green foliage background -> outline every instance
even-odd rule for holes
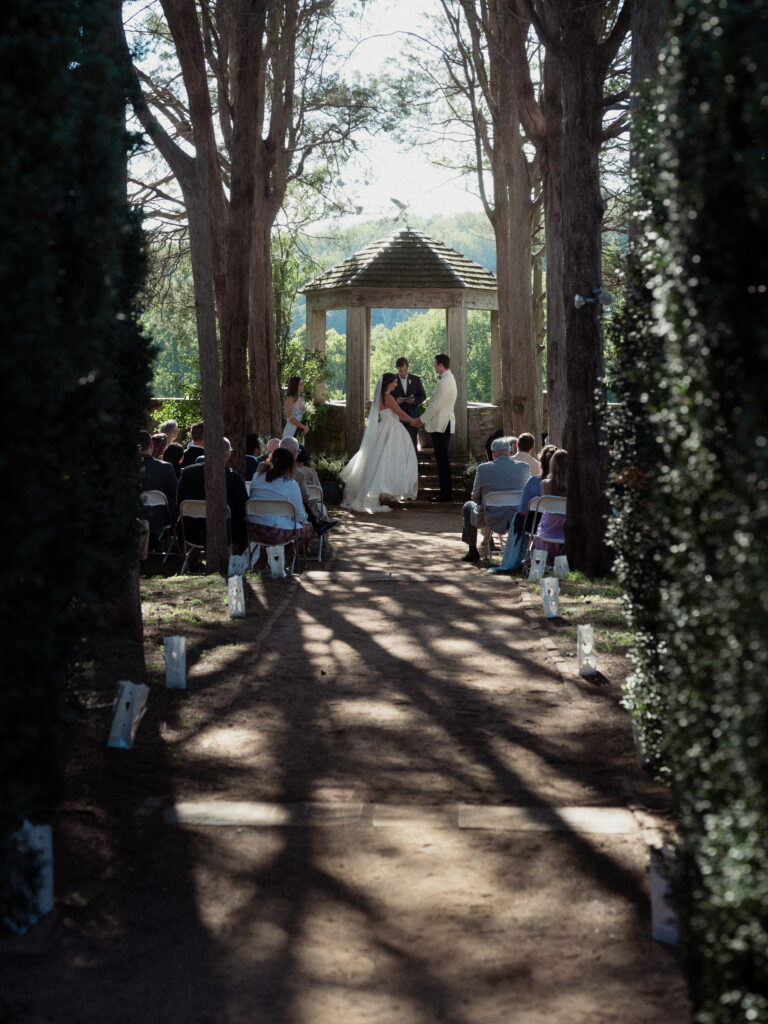
[[[0,131],[6,143],[0,167],[0,334],[1,423],[6,442],[0,455],[4,502],[0,580],[0,611],[4,633],[0,664],[0,839],[17,827],[57,768],[65,736],[67,670],[90,632],[102,628],[101,611],[125,585],[130,566],[136,562],[137,458],[136,427],[148,398],[149,344],[137,328],[135,301],[145,271],[140,228],[125,199],[123,69],[104,45],[113,4],[8,0],[2,13],[15,30],[0,32],[0,62],[3,68],[3,101],[0,105]],[[0,880],[8,877],[0,863]]]
[[[668,782],[679,824],[674,889],[696,1022],[700,1024],[739,1024],[768,1021],[768,606],[768,236],[768,118],[768,2],[677,3],[658,90],[647,98],[637,126],[646,132],[638,180],[640,240],[631,265],[621,337],[616,353],[617,388],[624,406],[617,422],[614,500],[620,512],[613,529],[618,572],[626,591],[631,623],[637,632],[636,670],[628,688],[628,700],[658,769]]]

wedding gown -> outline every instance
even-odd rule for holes
[[[343,469],[341,475],[345,485],[343,508],[372,513],[390,511],[390,506],[381,504],[380,497],[386,495],[396,500],[415,499],[418,491],[418,464],[411,437],[394,411],[386,408],[380,410],[381,383],[379,379],[372,403],[367,426],[360,449]],[[380,408],[379,416],[374,412]]]

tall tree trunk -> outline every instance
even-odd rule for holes
[[[275,338],[275,328],[273,307],[274,299],[271,276],[270,243],[271,228],[274,217],[266,210],[260,219],[257,214],[254,233],[250,285],[250,296],[251,313],[248,338],[248,349],[250,364],[251,391],[254,397],[254,427],[264,436],[280,435],[282,428],[282,407],[280,396]]]
[[[604,74],[594,56],[599,33],[599,4],[588,9],[570,10],[565,19],[561,64],[563,79],[563,182],[568,184],[561,190],[563,223],[563,299],[566,335],[567,420],[565,442],[570,454],[568,480],[568,515],[566,521],[566,544],[571,565],[591,576],[607,573],[611,562],[604,536],[604,523],[607,510],[604,488],[607,471],[607,448],[599,423],[597,391],[605,388],[599,383],[604,376],[602,307],[594,300],[576,309],[574,299],[577,294],[592,299],[601,282],[602,229],[604,206],[600,188],[599,155],[602,142],[602,90]]]
[[[503,420],[505,433],[516,435],[525,432],[540,434],[543,424],[543,400],[538,365],[533,306],[531,260],[534,211],[531,168],[523,148],[518,100],[510,59],[518,47],[519,23],[502,4],[497,6],[498,42],[489,44],[492,86],[496,101],[494,108],[494,151],[492,165],[496,211],[497,270],[503,267],[503,273],[497,273],[504,405]],[[504,254],[499,265],[500,247]]]
[[[192,266],[206,442],[205,478],[207,519],[206,524],[206,554],[208,565],[216,571],[226,572],[228,558],[222,404],[214,289],[210,195],[211,175],[218,176],[218,159],[212,127],[212,115],[204,56],[195,7],[186,0],[163,0],[163,6],[180,62],[188,98],[196,157],[183,167],[185,181],[180,180],[189,223],[190,255]]]
[[[565,313],[563,301],[562,180],[563,111],[562,100],[562,77],[559,63],[553,54],[547,49],[543,64],[543,87],[541,103],[545,126],[541,151],[541,160],[545,218],[547,323],[547,371],[548,433],[550,441],[561,446],[565,444],[567,416]]]
[[[252,429],[254,417],[248,382],[247,352],[251,311],[251,285],[253,274],[254,221],[257,204],[254,170],[258,165],[261,142],[258,117],[253,116],[253,98],[258,94],[266,16],[265,4],[256,0],[236,0],[230,8],[233,91],[232,129],[229,145],[231,169],[228,229],[224,243],[226,254],[226,277],[224,301],[219,304],[222,356],[222,397],[226,430],[237,456],[243,453],[246,433]]]

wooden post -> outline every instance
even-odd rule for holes
[[[456,422],[455,433],[452,439],[452,453],[454,457],[462,458],[466,455],[468,447],[467,398],[466,375],[467,332],[467,313],[463,305],[447,308],[446,315],[446,336],[447,352],[451,360],[451,370],[457,383],[457,397],[454,411]]]
[[[499,310],[491,310],[490,315],[491,355],[491,391],[490,400],[492,404],[501,407],[503,396],[501,368],[501,353],[499,329]]]
[[[372,310],[368,306],[365,311],[366,315],[365,322],[365,350],[364,393],[364,403],[371,397],[370,386],[371,332],[371,318]]]
[[[350,455],[358,450],[363,435],[365,414],[365,400],[367,392],[367,385],[365,379],[365,367],[366,363],[365,352],[367,311],[365,307],[348,307],[346,311],[346,448]]]
[[[326,351],[326,310],[310,308],[307,302],[307,350],[318,352],[324,355]],[[315,391],[315,398],[319,403],[325,399],[325,381],[319,381]]]

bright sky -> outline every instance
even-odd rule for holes
[[[480,199],[467,190],[474,187],[474,181],[457,177],[456,173],[436,167],[430,163],[422,149],[403,150],[385,136],[365,142],[365,159],[348,164],[343,171],[346,188],[354,204],[362,207],[361,218],[372,218],[397,214],[397,208],[391,201],[391,196],[408,205],[408,212],[413,215],[447,214],[470,210],[482,212]],[[421,31],[421,18],[426,13],[441,13],[440,0],[372,0],[359,20],[353,36],[361,40],[355,51],[351,67],[363,75],[374,72],[382,67],[386,59],[400,55],[407,37],[405,33]]]

